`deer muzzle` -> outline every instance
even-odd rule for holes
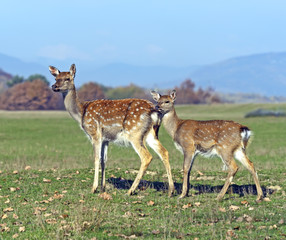
[[[59,92],[60,90],[55,83],[53,86],[52,84],[52,90],[55,92]]]

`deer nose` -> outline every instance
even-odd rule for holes
[[[161,112],[162,110],[159,105],[156,105],[155,107],[156,111],[157,111]]]
[[[53,86],[52,84],[52,89],[53,91],[57,91],[58,90],[56,84],[54,84]]]

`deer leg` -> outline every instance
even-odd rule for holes
[[[226,164],[228,168],[228,175],[225,183],[221,191],[218,195],[216,199],[219,201],[221,201],[223,198],[231,183],[233,179],[233,178],[238,170],[238,167],[234,160],[231,158],[230,157],[231,161],[225,161],[224,158],[223,159]]]
[[[254,165],[249,159],[246,154],[244,150],[240,148],[235,153],[235,158],[241,162],[249,171],[251,173],[255,183],[257,191],[257,197],[256,201],[259,201],[263,199],[263,194],[258,177],[257,173],[255,170]]]
[[[189,191],[189,182],[190,172],[195,158],[195,154],[193,150],[191,153],[185,153],[184,156],[183,174],[183,181],[182,192],[179,198],[183,198],[187,196]]]
[[[102,145],[101,150],[101,171],[102,169],[101,176],[101,191],[104,192],[105,190],[105,184],[106,186],[105,179],[105,165],[107,161],[107,156],[108,142],[104,142]]]
[[[162,161],[166,169],[167,174],[168,178],[169,185],[169,189],[168,194],[170,198],[174,192],[174,183],[172,177],[171,168],[169,162],[169,154],[168,152],[162,145],[155,135],[155,132],[154,134],[150,133],[147,138],[147,142],[150,147],[156,152]]]
[[[134,193],[140,182],[140,181],[142,178],[152,159],[152,156],[147,149],[143,144],[139,143],[136,144],[132,143],[132,145],[135,150],[139,156],[141,160],[141,165],[138,173],[131,187],[128,191],[127,194],[130,195]]]
[[[95,163],[94,161],[95,166],[94,179],[92,190],[92,193],[95,193],[98,187],[99,175],[99,164],[101,155],[102,143],[100,142],[94,142],[93,145],[94,149],[94,153]]]

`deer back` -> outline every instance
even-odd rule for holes
[[[233,121],[220,120],[204,121],[187,120],[183,120],[177,129],[174,140],[180,144],[184,146],[186,142],[190,142],[194,144],[197,149],[201,151],[208,151],[212,148],[225,149],[237,149],[242,143],[244,148],[245,148],[248,140],[250,136],[250,131],[247,127]]]
[[[159,114],[154,110],[154,106],[150,101],[139,99],[125,99],[121,100],[97,100],[85,103],[82,122],[82,126],[89,136],[93,138],[98,136],[108,141],[124,140],[124,138],[130,139],[142,136],[152,127],[159,124]]]

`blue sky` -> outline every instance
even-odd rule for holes
[[[286,51],[286,33],[285,29],[286,19],[286,1],[278,0],[271,1],[257,0],[238,1],[234,0],[204,1],[165,1],[159,0],[155,1],[108,0],[100,1],[84,0],[80,1],[66,0],[35,1],[31,0],[23,1],[17,0],[15,1],[1,1],[0,8],[0,31],[1,35],[0,48],[0,53],[15,57],[28,62],[48,62],[52,65],[54,61],[65,63],[89,63],[99,65],[103,65],[111,63],[123,63],[146,66],[153,65],[185,66],[209,64],[237,56],[268,52]]]

